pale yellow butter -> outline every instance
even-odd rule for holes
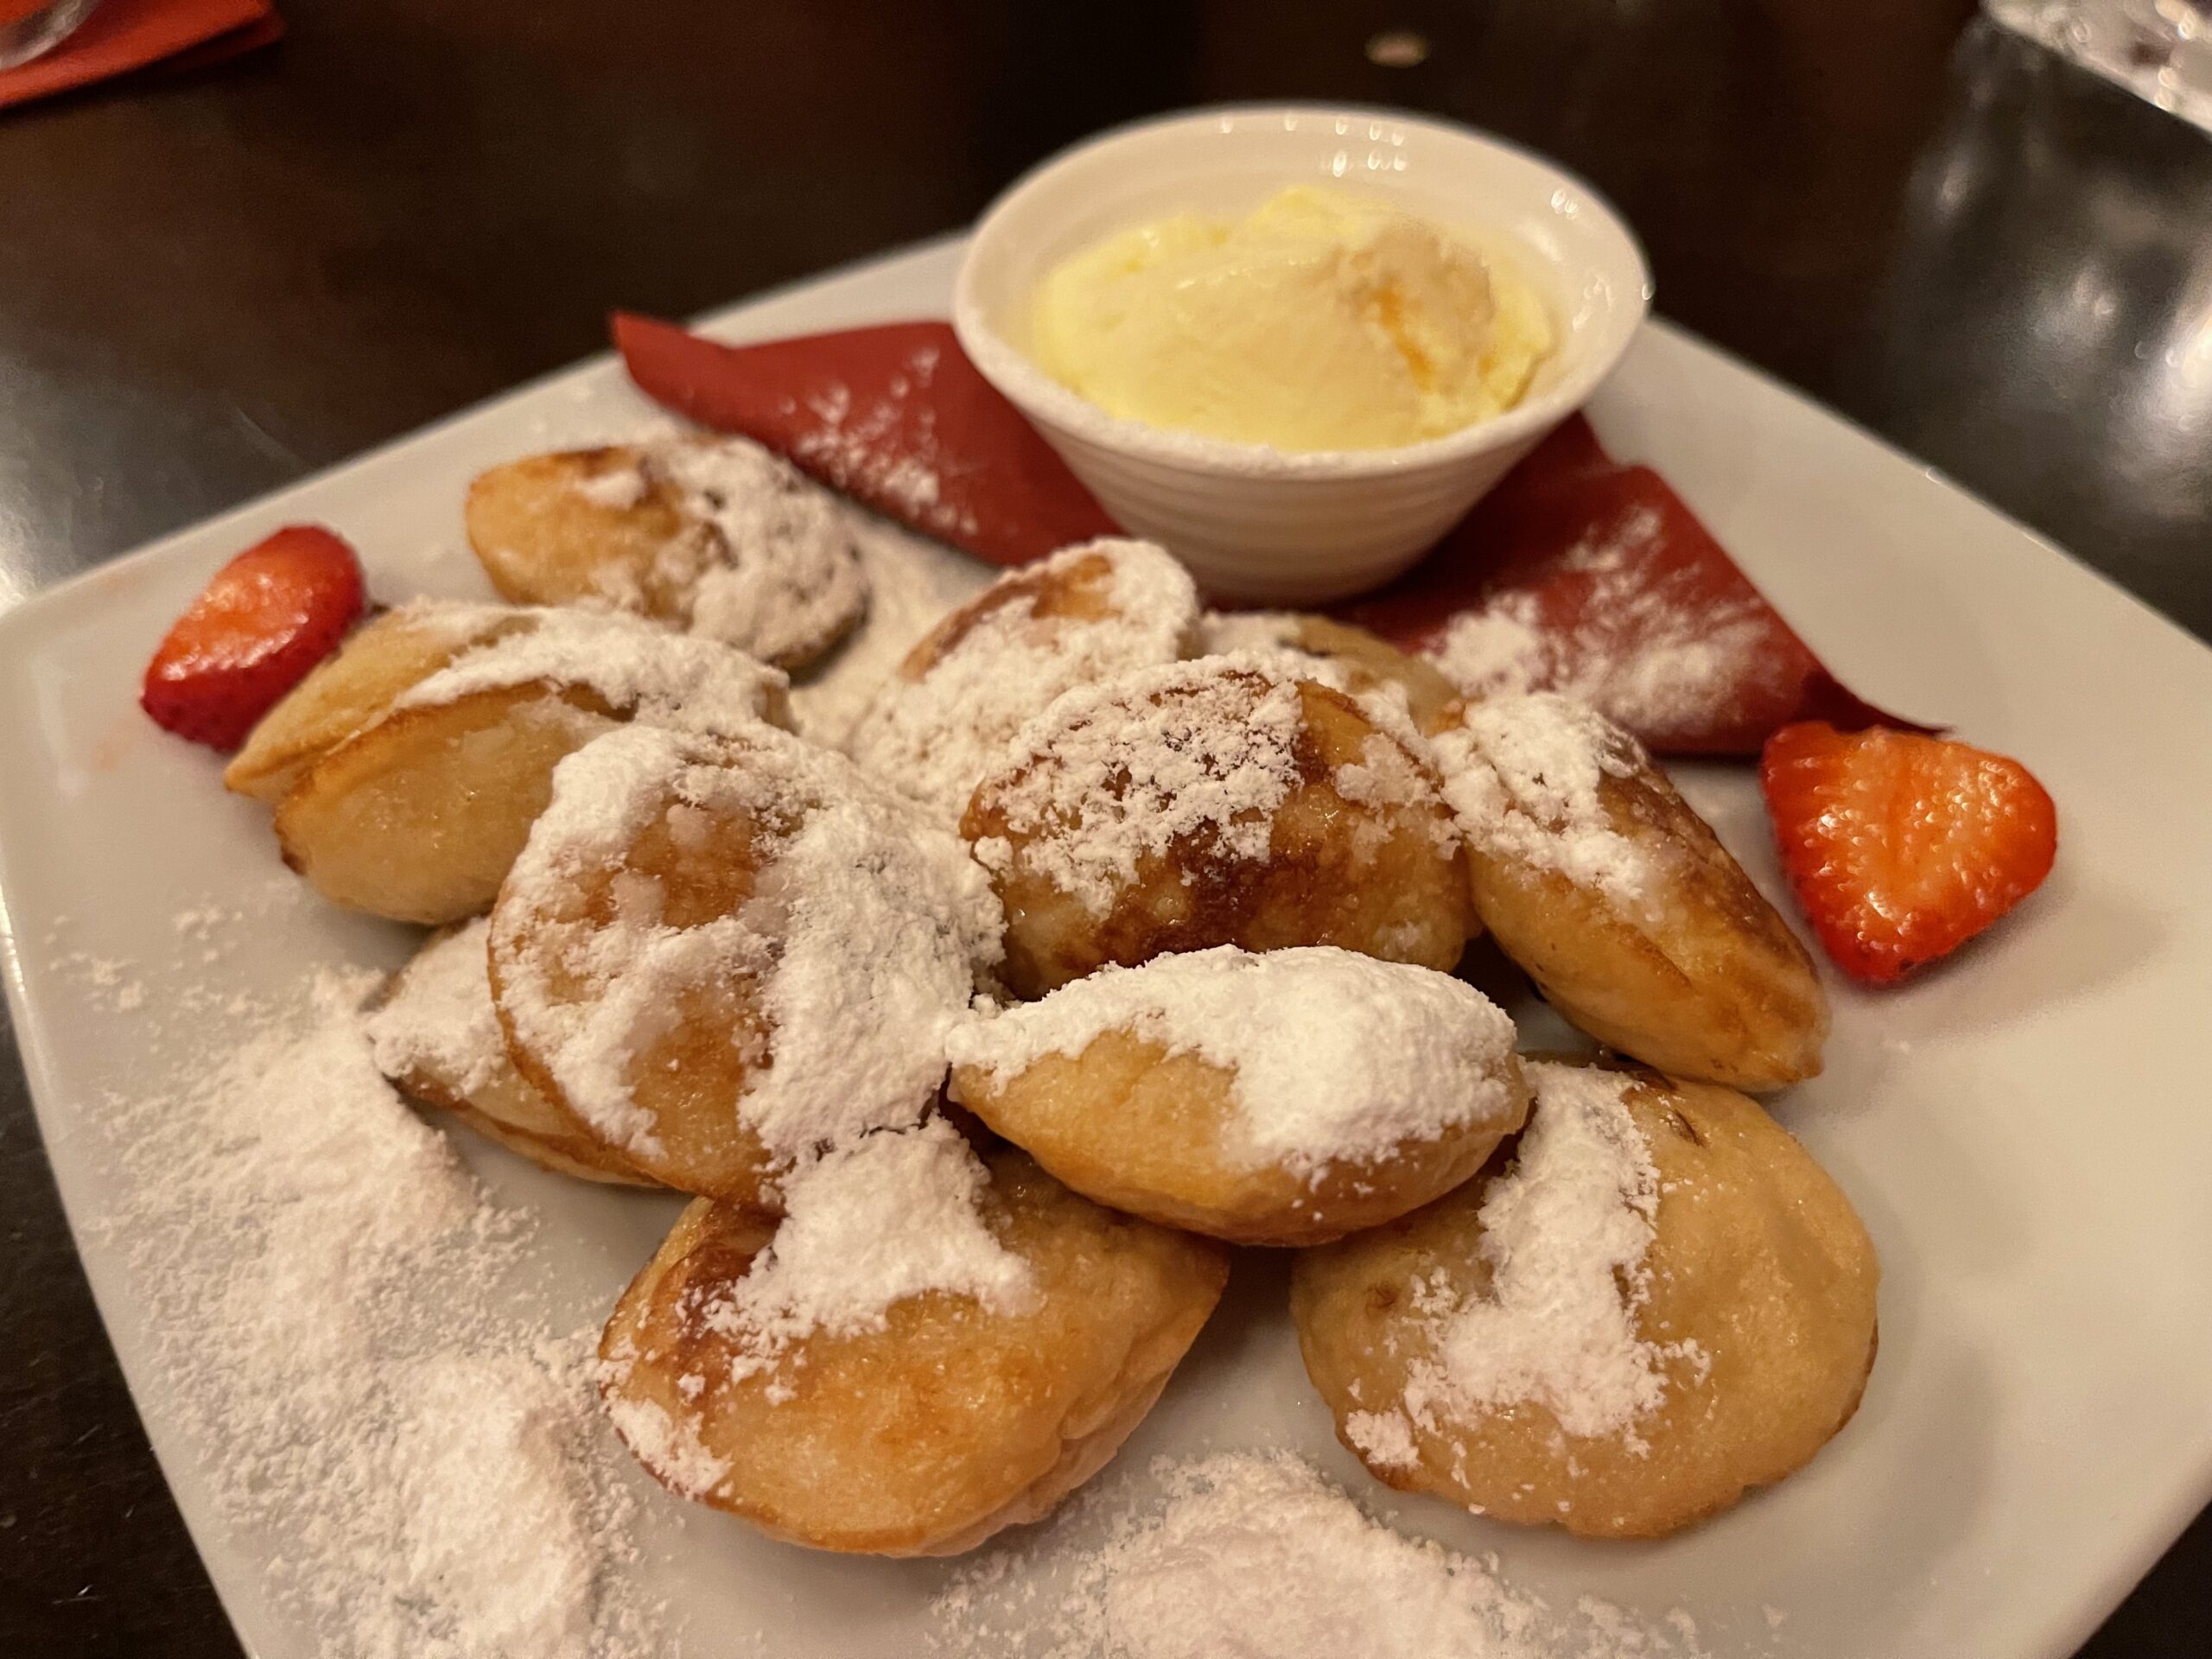
[[[1224,223],[1186,213],[1124,232],[1061,261],[1039,284],[1030,320],[1033,357],[1055,379],[1112,415],[1157,426],[1294,451],[1391,447],[1436,437],[1494,416],[1519,403],[1555,341],[1543,299],[1502,258],[1384,201],[1302,185],[1285,189],[1239,221]]]

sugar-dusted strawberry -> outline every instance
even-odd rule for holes
[[[1953,741],[1881,728],[1845,734],[1821,721],[1787,726],[1767,741],[1761,761],[1761,784],[1787,874],[1826,951],[1842,970],[1871,984],[1894,982],[1979,934],[2040,886],[2052,865],[2056,846],[2056,813],[2048,792],[2019,762]]]
[[[226,563],[169,630],[146,669],[141,705],[156,723],[174,734],[226,752],[236,748],[262,716],[338,645],[365,607],[365,585],[359,561],[346,541],[320,526],[301,525],[280,530]]]

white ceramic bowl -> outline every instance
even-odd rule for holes
[[[982,373],[1022,410],[1113,516],[1132,532],[1163,542],[1217,597],[1313,604],[1372,588],[1404,570],[1555,424],[1582,404],[1617,364],[1648,308],[1650,279],[1639,246],[1618,217],[1586,184],[1539,158],[1461,127],[1389,111],[1331,107],[1251,106],[1205,110],[1124,127],[1086,142],[1040,165],[1010,188],[979,221],[956,283],[953,324]],[[1236,216],[1293,182],[1315,182],[1392,199],[1440,226],[1509,242],[1520,270],[1549,303],[1560,343],[1521,404],[1500,416],[1429,442],[1392,448],[1294,453],[1169,430],[1114,417],[1049,378],[1027,355],[1028,310],[1039,281],[1062,258],[1115,232],[1184,210]]]

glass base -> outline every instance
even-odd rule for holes
[[[2194,0],[1983,0],[1983,10],[1996,22],[2034,41],[2212,132],[2212,21]]]
[[[0,70],[6,70],[32,60],[56,47],[87,19],[96,7],[99,0],[54,0],[53,3],[40,6],[24,16],[0,23]]]

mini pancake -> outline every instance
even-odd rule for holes
[[[1199,607],[1192,579],[1166,551],[1147,542],[1107,538],[1072,547],[1001,577],[982,594],[944,616],[911,651],[860,715],[848,747],[864,768],[927,807],[948,826],[957,824],[979,781],[1024,724],[1064,691],[1134,669],[1176,660],[1195,635]]]
[[[1755,1090],[1770,1090],[1817,1074],[1829,1020],[1826,1001],[1807,950],[1772,906],[1630,735],[1585,706],[1558,696],[1538,694],[1468,702],[1433,736],[1448,798],[1465,836],[1474,905],[1489,932],[1563,1015],[1601,1042],[1671,1073]]]
[[[507,1052],[489,989],[487,955],[488,922],[480,918],[435,933],[394,978],[367,1021],[367,1033],[378,1067],[404,1093],[424,1106],[450,1114],[482,1135],[556,1173],[610,1184],[657,1185],[617,1154],[575,1130],[571,1120],[518,1073]]]
[[[1459,840],[1418,733],[1336,689],[1291,675],[1278,655],[1243,652],[1145,670],[1068,692],[1027,727],[979,786],[961,823],[1007,912],[1004,982],[1019,995],[1037,996],[1110,962],[1132,966],[1160,955],[1229,944],[1255,950],[1324,944],[1444,970],[1456,965],[1474,924]]]
[[[1414,726],[1430,731],[1459,700],[1458,688],[1431,663],[1406,652],[1370,631],[1319,614],[1292,612],[1208,612],[1202,621],[1202,640],[1206,654],[1223,654],[1242,649],[1287,651],[1335,673],[1321,677],[1358,698],[1379,694],[1399,699]]]
[[[315,761],[386,714],[400,696],[465,652],[533,623],[531,612],[504,606],[442,601],[416,601],[376,615],[356,628],[259,721],[224,771],[225,787],[275,806]]]
[[[677,436],[654,442],[531,456],[487,471],[472,483],[465,511],[469,543],[502,596],[531,604],[612,606],[721,641],[785,669],[801,668],[829,651],[865,613],[870,591],[858,548],[856,512],[773,453],[741,437]]]
[[[1105,1463],[1148,1410],[1217,1303],[1227,1274],[1218,1247],[1103,1210],[1071,1193],[1011,1148],[980,1161],[942,1119],[920,1129],[871,1135],[792,1178],[791,1216],[779,1228],[727,1205],[696,1202],[622,1298],[603,1334],[604,1396],[616,1428],[650,1471],[677,1492],[742,1516],[774,1537],[827,1550],[896,1555],[947,1554],[971,1548],[1003,1527],[1038,1519]]]
[[[1033,1003],[1004,1008],[953,1032],[951,1097],[1086,1197],[1152,1220],[1242,1243],[1314,1244],[1395,1218],[1465,1182],[1524,1120],[1528,1100],[1508,1016],[1470,986],[1440,973],[1323,946],[1256,954],[1224,948],[1159,957],[1135,969],[1108,966]]]
[[[944,1074],[943,1037],[965,1010],[977,966],[995,957],[998,912],[983,879],[956,838],[931,828],[839,756],[766,726],[736,737],[706,737],[634,725],[613,731],[564,760],[492,914],[489,948],[493,997],[519,1071],[589,1137],[667,1185],[772,1210],[776,1175],[821,1147],[872,1128],[913,1122],[935,1096]]]
[[[1462,1189],[1402,1220],[1302,1255],[1294,1272],[1292,1307],[1308,1374],[1336,1416],[1340,1439],[1384,1482],[1514,1522],[1606,1537],[1658,1537],[1700,1521],[1804,1465],[1853,1415],[1875,1355],[1878,1263],[1851,1204],[1800,1145],[1742,1094],[1647,1071],[1529,1063],[1536,1103],[1512,1155]]]
[[[284,860],[332,903],[382,917],[437,925],[486,910],[547,798],[551,771],[562,758],[614,726],[634,720],[706,732],[736,730],[787,717],[785,676],[734,649],[623,616],[480,606],[431,607],[394,614],[407,620],[364,630],[264,720],[234,766],[254,763],[233,785],[255,794],[281,785],[273,824]]]

